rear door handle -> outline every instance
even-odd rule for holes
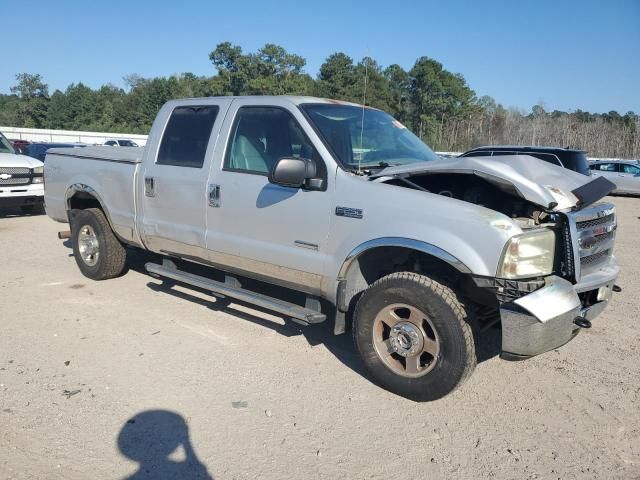
[[[150,197],[154,197],[155,195],[154,182],[154,178],[152,177],[145,177],[144,180],[144,186],[145,196]]]
[[[208,206],[216,208],[220,207],[220,186],[216,184],[211,184],[211,182],[208,186]]]

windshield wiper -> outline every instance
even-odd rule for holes
[[[388,163],[381,160],[378,164],[361,166],[359,170],[355,168],[351,170],[353,173],[360,174],[370,175],[373,170],[378,170],[386,168],[394,165]]]

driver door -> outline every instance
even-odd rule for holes
[[[308,127],[301,113],[288,105],[266,104],[258,99],[234,100],[222,131],[229,132],[221,168],[210,175],[210,188],[218,189],[218,207],[209,209],[209,216],[214,215],[216,209],[220,209],[221,227],[207,230],[207,247],[211,261],[248,275],[312,293],[320,291],[322,276],[326,260],[328,230],[331,206],[329,193],[332,187],[325,164],[303,129]],[[315,161],[323,180],[321,189],[309,190],[281,186],[269,183],[268,173],[280,157],[307,157]]]

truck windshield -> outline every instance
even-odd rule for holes
[[[378,166],[383,167],[435,160],[440,159],[437,155],[401,123],[386,113],[376,109],[351,105],[329,104],[301,104],[301,108],[320,133],[324,141],[340,162],[346,169],[353,170],[360,168],[366,169]]]
[[[0,153],[15,153],[15,152],[9,141],[0,133]]]

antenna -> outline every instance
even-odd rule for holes
[[[361,174],[361,162],[363,154],[363,140],[364,120],[365,112],[366,96],[368,77],[368,66],[369,58],[367,55],[365,58],[365,66],[364,87],[363,91],[362,112],[361,121],[360,144],[360,150],[358,158],[358,174]]]

